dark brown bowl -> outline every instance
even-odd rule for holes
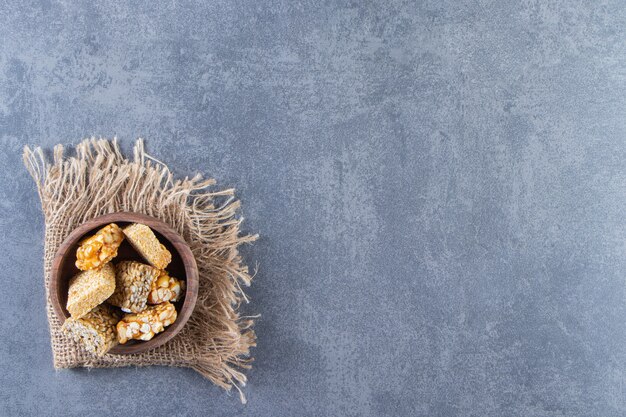
[[[167,266],[167,271],[173,276],[186,281],[186,290],[183,298],[174,304],[178,314],[176,321],[163,332],[156,335],[151,341],[130,341],[123,345],[117,345],[108,353],[121,354],[131,354],[144,352],[162,345],[174,337],[183,327],[189,318],[195,306],[198,294],[198,272],[196,262],[192,252],[188,245],[180,235],[167,224],[155,218],[141,214],[129,212],[119,212],[101,216],[88,221],[77,227],[65,240],[60,246],[53,260],[50,287],[50,301],[59,320],[63,323],[70,315],[66,309],[69,279],[80,271],[75,267],[77,245],[83,238],[93,234],[100,228],[110,223],[115,223],[122,227],[131,223],[143,223],[152,229],[159,240],[172,253],[172,262]],[[132,247],[125,239],[118,251],[118,256],[112,261],[131,260],[147,263]]]

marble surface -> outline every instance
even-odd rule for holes
[[[622,1],[249,1],[208,2],[0,1],[0,261],[3,295],[0,305],[0,416],[174,415],[191,416],[626,416],[626,271],[624,213],[626,190],[626,4]],[[261,240],[243,250],[246,260],[260,269],[244,311],[260,314],[255,367],[248,373],[247,406],[189,370],[168,368],[56,371],[52,369],[42,279],[43,222],[35,189],[21,162],[22,145],[72,144],[87,136],[118,136],[127,151],[136,137],[145,137],[148,150],[182,176],[200,171],[217,179],[221,187],[236,187],[243,202],[244,231],[261,233]]]

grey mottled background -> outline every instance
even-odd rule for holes
[[[0,8],[0,274],[3,286],[0,307],[0,415],[82,416],[86,415],[287,416],[626,416],[626,232],[624,225],[626,186],[626,4],[622,1],[323,1],[215,1],[205,2],[104,2],[78,1],[2,2]],[[42,282],[42,220],[34,187],[20,161],[23,144],[71,144],[88,135],[118,136],[127,150],[136,136],[146,137],[148,150],[182,175],[200,171],[216,178],[221,186],[236,186],[243,201],[246,231],[261,233],[262,240],[245,250],[246,259],[261,266],[246,312],[263,314],[256,327],[260,340],[244,406],[191,371],[168,368],[58,371],[52,370]]]

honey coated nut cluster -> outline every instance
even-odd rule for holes
[[[164,328],[172,324],[176,319],[177,313],[173,304],[166,302],[154,306],[150,306],[140,313],[136,314],[127,314],[122,320],[117,323],[117,334],[119,343],[124,344],[129,340],[141,340],[145,341],[150,340],[158,333],[164,331]]]
[[[80,242],[76,255],[76,267],[81,270],[88,270],[97,269],[101,267],[112,259],[117,255],[117,251],[124,238],[124,235],[121,228],[115,224],[111,223],[98,231],[96,234]]]
[[[160,304],[168,301],[173,302],[178,301],[182,292],[185,288],[184,280],[182,281],[170,276],[165,270],[161,270],[158,278],[153,283],[147,300],[149,304]]]

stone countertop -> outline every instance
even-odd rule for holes
[[[626,416],[626,272],[624,212],[626,191],[626,11],[623,1],[585,2],[452,1],[304,2],[262,0],[250,2],[216,0],[212,2],[16,2],[0,5],[0,235],[3,301],[0,305],[0,416],[174,415],[181,416]],[[262,315],[257,324],[258,342],[243,405],[190,370],[164,368],[54,371],[51,362],[42,277],[43,222],[34,185],[21,163],[22,145],[72,144],[89,135],[118,137],[127,151],[136,137],[145,137],[147,150],[182,176],[200,171],[216,179],[220,187],[236,187],[243,202],[244,230],[262,234],[259,242],[244,249],[245,260],[260,267],[245,312]]]

